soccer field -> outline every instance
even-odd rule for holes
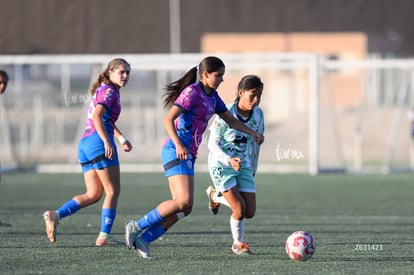
[[[151,261],[138,258],[136,254],[125,247],[94,247],[95,242],[100,226],[100,203],[80,211],[75,215],[62,220],[58,228],[57,243],[50,244],[45,235],[42,214],[46,209],[55,209],[74,195],[83,192],[84,187],[81,174],[45,174],[22,173],[2,175],[0,186],[0,220],[13,226],[0,228],[0,274],[254,274],[409,274],[414,272],[414,186],[412,174],[377,175],[322,175],[318,176],[262,174],[257,175],[257,215],[245,223],[246,239],[254,255],[248,256],[231,255],[230,248],[232,241],[229,226],[229,209],[222,206],[218,215],[213,217],[208,211],[205,190],[210,182],[207,174],[196,174],[195,204],[192,214],[179,222],[151,246],[151,254],[157,258]],[[129,219],[136,219],[169,196],[166,180],[160,174],[122,174],[122,189],[113,234],[116,238],[123,239],[123,223]],[[304,262],[294,262],[287,257],[284,244],[289,234],[297,230],[308,230],[315,238],[317,246],[316,252],[311,260]]]

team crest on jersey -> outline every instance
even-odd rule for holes
[[[105,91],[105,95],[103,97],[104,101],[106,102],[111,99],[111,98],[113,94],[113,90],[111,88],[107,88]]]
[[[188,96],[192,93],[192,89],[190,87],[189,89],[187,89],[183,92]]]

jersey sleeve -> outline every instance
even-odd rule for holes
[[[210,135],[208,141],[208,148],[214,159],[220,162],[225,165],[229,165],[230,161],[230,156],[227,155],[221,148],[219,144],[222,137],[227,126],[227,124],[218,116],[216,116],[213,121],[209,129],[210,131]]]
[[[197,99],[198,98],[197,94],[195,90],[194,91],[190,85],[182,90],[180,94],[177,98],[174,103],[175,106],[179,107],[182,111],[186,111],[190,110],[194,103]]]
[[[115,93],[117,92],[113,90],[113,89],[107,86],[103,88],[97,93],[96,102],[98,104],[100,104],[104,106],[108,109],[109,109],[117,98]]]

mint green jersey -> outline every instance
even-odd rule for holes
[[[208,163],[209,167],[231,167],[230,162],[230,158],[240,158],[242,162],[242,167],[251,168],[254,175],[256,173],[260,147],[254,140],[252,136],[243,132],[230,128],[226,122],[218,116],[216,116],[209,129],[210,133],[208,145],[209,150]],[[262,111],[259,107],[255,107],[252,112],[250,117],[241,117],[237,112],[236,102],[228,106],[228,110],[239,120],[247,126],[257,132],[263,134],[264,132],[264,116]]]

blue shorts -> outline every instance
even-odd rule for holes
[[[256,187],[252,171],[250,168],[241,167],[241,168],[238,172],[231,167],[218,167],[209,167],[209,173],[212,180],[214,184],[215,189],[219,192],[223,192],[237,186],[238,190],[242,192],[256,193]]]
[[[167,177],[175,175],[185,175],[194,176],[194,170],[195,158],[194,158],[190,155],[189,154],[189,159],[185,160],[179,160],[177,157],[176,151],[175,147],[167,146],[169,147],[163,147],[162,150],[162,162],[163,164],[165,177]]]
[[[84,173],[90,170],[95,169],[95,170],[102,169],[112,166],[119,166],[119,162],[117,150],[112,136],[110,136],[110,141],[114,149],[114,155],[112,159],[105,158],[105,151],[103,141],[96,132],[90,136],[85,137],[80,140],[78,147],[78,158],[80,163],[82,167],[82,172]]]

